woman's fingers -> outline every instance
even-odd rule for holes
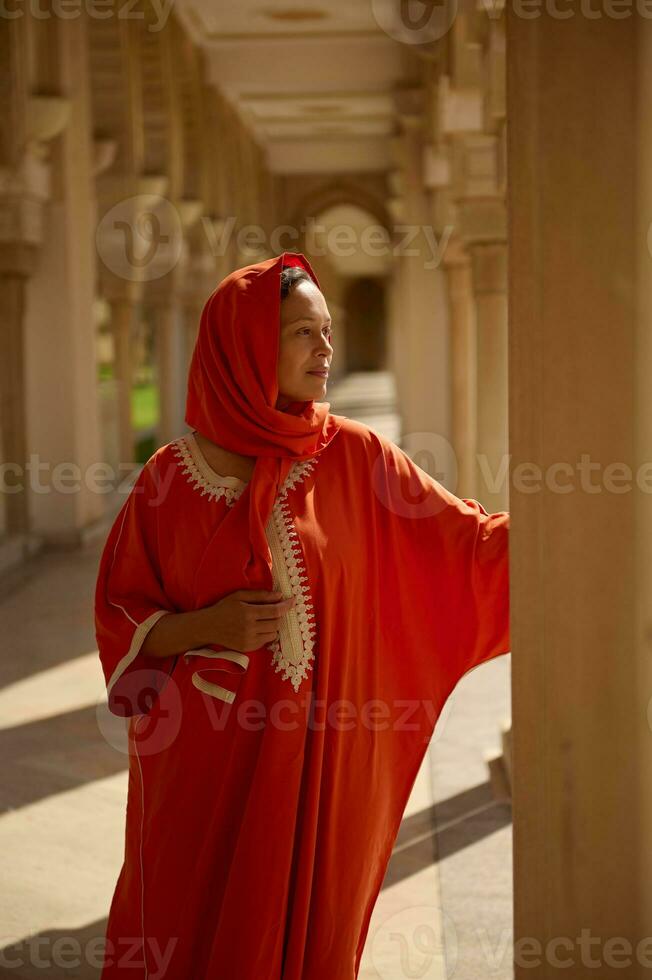
[[[257,622],[273,622],[278,620],[295,604],[295,597],[291,596],[272,605],[261,605],[256,608],[255,615]]]
[[[263,642],[267,642],[278,637],[280,629],[280,620],[294,604],[295,597],[291,595],[288,599],[278,603],[272,608],[269,607],[262,611],[261,615],[257,617],[256,630],[256,637]]]

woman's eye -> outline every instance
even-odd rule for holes
[[[303,334],[307,332],[310,333],[312,329],[309,327],[298,329],[297,334]],[[332,327],[323,328],[323,329],[327,336],[332,336]]]

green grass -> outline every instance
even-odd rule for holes
[[[159,400],[157,387],[153,384],[132,386],[131,397],[132,423],[135,431],[156,426],[159,420]]]
[[[131,416],[135,439],[135,461],[139,463],[145,463],[158,447],[157,435],[156,431],[160,417],[159,394],[157,387],[151,380],[146,383],[134,384],[131,390]],[[98,379],[100,383],[110,381],[114,378],[113,365],[109,363],[99,363],[98,368]]]

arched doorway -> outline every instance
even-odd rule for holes
[[[347,286],[344,293],[344,306],[347,325],[347,337],[346,368],[347,372],[378,371],[386,369],[386,325],[385,290],[383,280],[366,276],[358,278]]]

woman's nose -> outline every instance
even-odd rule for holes
[[[333,352],[333,348],[330,342],[324,337],[321,346],[320,344],[317,351],[324,351],[329,354]]]

